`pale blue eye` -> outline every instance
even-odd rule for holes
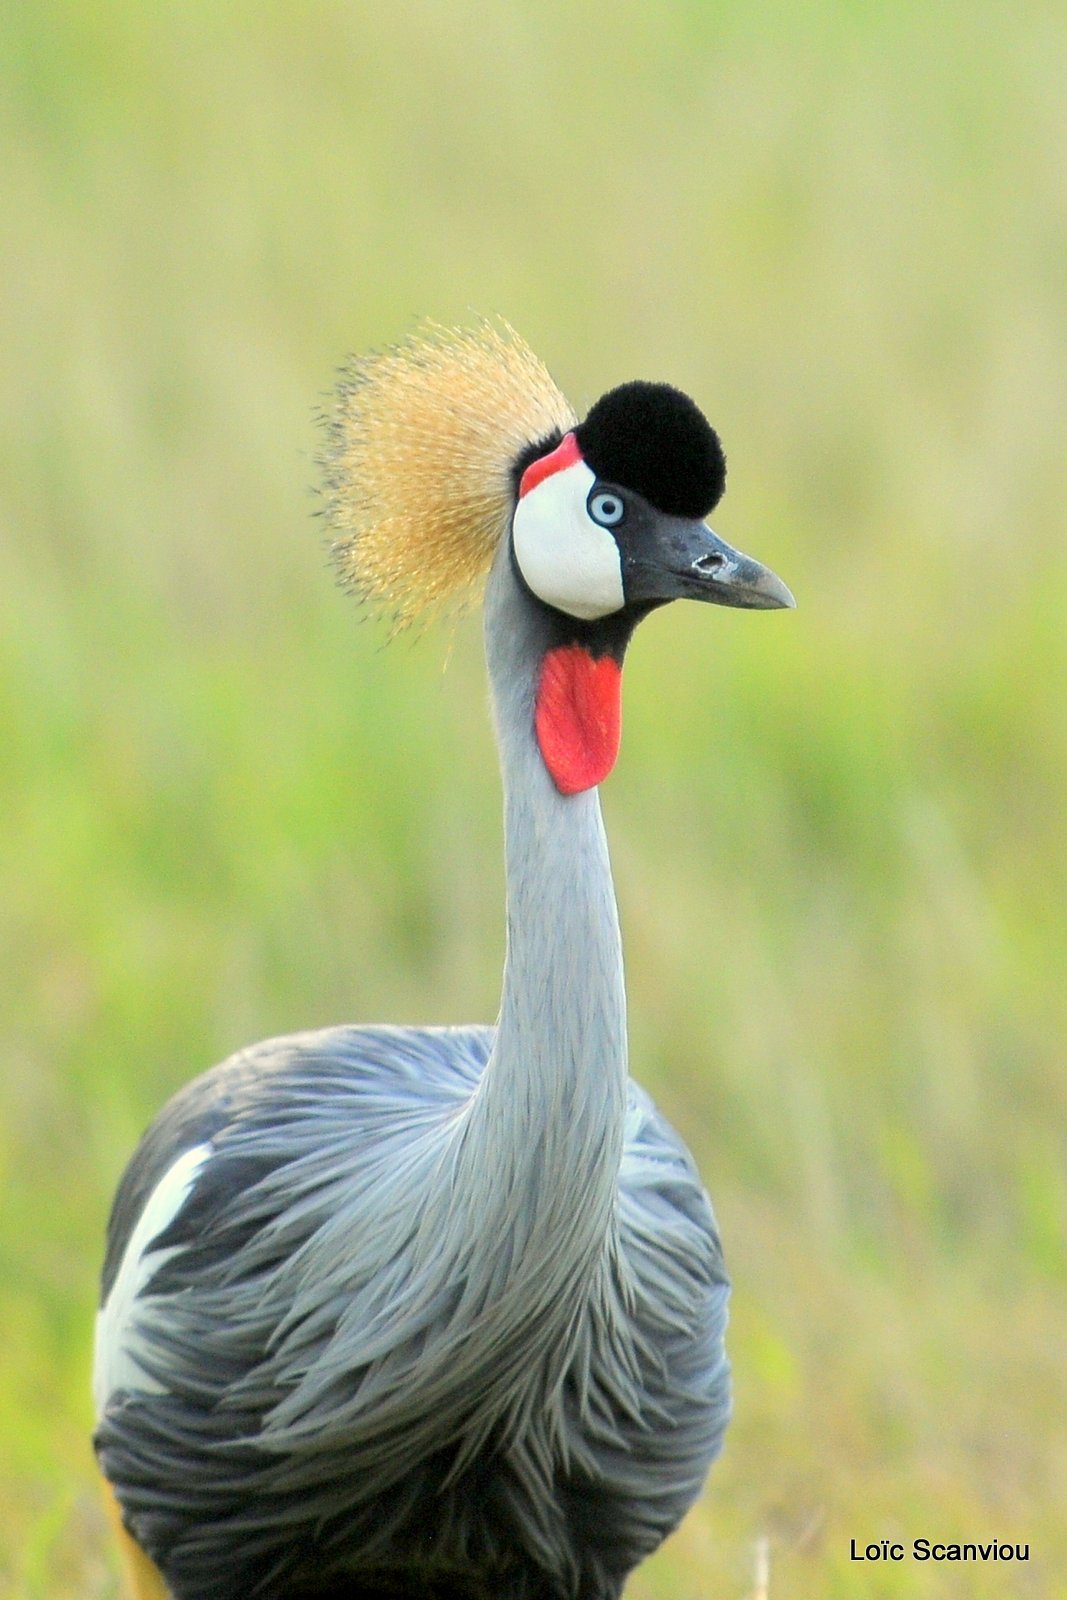
[[[620,495],[611,491],[597,491],[590,495],[587,506],[590,517],[599,524],[606,527],[613,527],[621,522],[625,514],[625,503]]]

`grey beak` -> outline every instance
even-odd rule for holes
[[[725,605],[753,609],[795,608],[795,598],[787,586],[773,571],[756,560],[736,550],[719,537],[705,524],[700,524],[701,546],[690,564],[690,570],[695,576],[700,589],[690,591],[691,597]]]
[[[626,565],[624,584],[627,600],[657,602],[689,598],[727,606],[752,609],[794,608],[796,603],[790,589],[766,566],[730,546],[702,521],[665,516],[659,518],[652,549],[646,545],[639,558]]]

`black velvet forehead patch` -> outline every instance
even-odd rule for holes
[[[726,464],[719,438],[697,406],[688,396],[668,384],[636,381],[614,388],[599,399],[575,431],[582,456],[597,476],[634,491],[663,513],[696,518],[706,516],[721,498],[725,486]]]

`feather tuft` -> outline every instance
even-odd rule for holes
[[[515,504],[515,464],[542,440],[548,448],[578,420],[542,363],[506,322],[483,320],[471,329],[447,329],[427,322],[402,342],[379,353],[352,358],[342,371],[332,410],[326,417],[327,443],[322,460],[332,557],[343,584],[375,611],[388,613],[400,629],[425,612],[471,601],[488,570]]]

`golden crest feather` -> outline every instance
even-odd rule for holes
[[[529,444],[565,433],[578,418],[540,361],[508,323],[483,321],[470,329],[446,329],[427,323],[391,349],[351,360],[342,373],[332,411],[327,417],[326,506],[334,561],[344,584],[376,610],[389,612],[400,628],[424,611],[468,598],[490,567],[514,502],[513,464]]]

